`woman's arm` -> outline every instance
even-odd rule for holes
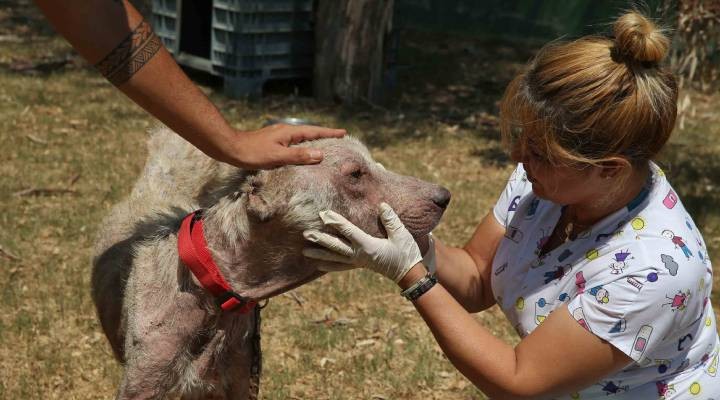
[[[477,227],[472,237],[463,248],[448,247],[435,238],[436,265],[438,279],[447,290],[468,312],[479,312],[492,306],[495,302],[490,283],[490,273],[494,256],[498,246],[505,233],[505,229],[490,212],[485,216]]]
[[[618,349],[583,328],[571,317],[565,304],[552,312],[544,322],[514,348],[495,337],[475,320],[441,284],[437,284],[415,300],[414,304],[450,361],[479,388],[492,397],[504,399],[528,398],[533,399],[560,394],[567,394],[590,385],[630,364],[632,360]],[[388,234],[388,239],[377,238],[369,235],[340,215],[331,211],[320,212],[320,216],[326,226],[333,228],[348,240],[349,244],[329,234],[317,231],[305,231],[307,239],[325,248],[303,251],[306,256],[324,260],[362,266],[396,280],[401,288],[406,289],[428,274],[425,267],[420,261],[420,252],[410,233],[389,206],[381,204],[381,220]]]
[[[34,0],[38,6],[59,33],[64,36],[83,57],[98,68],[101,73],[132,100],[209,156],[242,168],[268,168],[290,163],[303,164],[321,162],[322,154],[319,150],[295,147],[287,148],[290,144],[321,137],[339,137],[345,134],[343,130],[301,126],[272,126],[255,132],[239,132],[232,128],[218,110],[178,66],[148,24],[131,4],[123,0]]]
[[[582,328],[571,316],[565,305],[557,309],[536,329],[514,348],[494,336],[467,313],[442,285],[438,284],[415,301],[414,305],[429,327],[443,351],[456,368],[486,394],[493,398],[504,399],[536,399],[554,395],[568,394],[592,384],[630,364],[632,360],[618,349]],[[418,264],[398,284],[405,289],[426,274],[423,264]]]

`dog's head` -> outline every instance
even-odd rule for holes
[[[437,185],[387,170],[373,159],[365,146],[355,139],[346,137],[342,139],[326,139],[300,144],[304,146],[321,148],[326,156],[320,164],[300,166],[287,166],[273,170],[256,172],[245,177],[235,201],[244,207],[247,215],[247,233],[242,256],[249,266],[239,281],[250,283],[246,291],[257,292],[253,297],[267,297],[289,289],[322,275],[316,268],[323,262],[302,257],[301,249],[311,245],[301,236],[304,230],[313,228],[327,231],[319,217],[321,210],[334,210],[371,235],[385,238],[385,233],[379,218],[379,206],[384,201],[393,208],[424,251],[427,235],[438,223],[450,199],[449,190]]]

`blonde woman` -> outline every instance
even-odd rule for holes
[[[332,211],[320,213],[324,223],[347,238],[348,242],[318,231],[306,231],[306,238],[317,245],[305,250],[307,256],[330,261],[328,269],[339,270],[358,265],[379,272],[397,282],[425,320],[446,356],[465,376],[490,397],[502,399],[554,397],[580,399],[720,399],[720,377],[717,373],[719,339],[710,297],[712,270],[700,232],[661,170],[652,161],[670,137],[676,115],[677,88],[674,77],[661,65],[669,46],[668,38],[640,13],[629,12],[614,23],[614,37],[586,37],[570,42],[548,44],[508,87],[501,104],[502,132],[518,165],[493,210],[479,224],[471,240],[461,249],[434,242],[425,258],[402,223],[387,205],[380,205],[388,239],[372,238]],[[515,348],[502,342],[470,316],[497,303],[523,339]],[[437,274],[427,273],[433,269],[433,251]]]

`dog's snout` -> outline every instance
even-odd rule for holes
[[[446,209],[451,199],[451,195],[449,191],[442,187],[434,193],[432,199],[433,203],[442,209]]]

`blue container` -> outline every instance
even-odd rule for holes
[[[233,97],[261,94],[264,83],[272,79],[311,78],[314,59],[313,0],[215,0],[210,2],[205,0],[153,0],[153,27],[167,48],[175,57],[179,64],[198,69],[223,78],[225,93]]]

